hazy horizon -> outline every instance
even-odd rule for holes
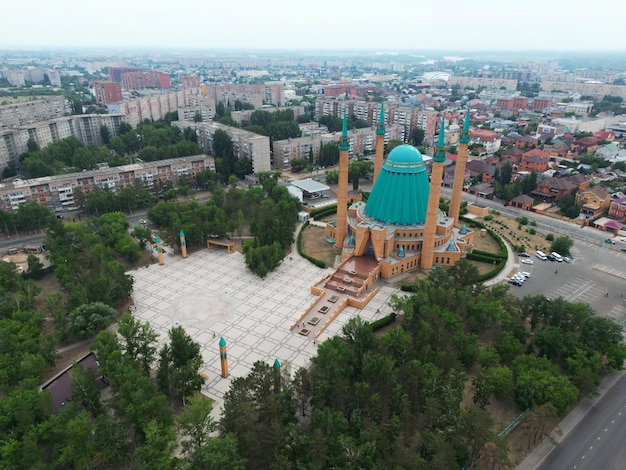
[[[84,6],[72,0],[59,0],[53,3],[41,0],[30,0],[28,14],[24,13],[23,5],[14,1],[2,7],[5,20],[0,35],[0,48],[12,50],[99,49],[190,51],[257,51],[316,52],[339,51],[416,53],[420,51],[459,53],[466,52],[621,52],[626,50],[626,32],[611,0],[598,0],[591,4],[578,0],[528,0],[522,4],[484,0],[449,0],[446,4],[410,5],[403,0],[380,2],[348,0],[341,2],[322,0],[303,5],[285,0],[234,0],[218,7],[200,6],[192,0],[180,0],[166,7],[140,0],[129,2],[111,0],[95,9],[92,5]]]

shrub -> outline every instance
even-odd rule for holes
[[[551,242],[554,241],[554,235],[552,233],[548,233],[545,237],[546,240]]]
[[[304,253],[302,249],[302,232],[309,224],[308,220],[303,224],[302,228],[298,234],[297,241],[297,245],[298,253],[304,258],[311,262],[315,265],[321,268],[325,268],[327,264],[323,261],[310,256]]]
[[[392,313],[377,320],[369,324],[372,330],[372,331],[376,331],[391,323],[395,320],[396,316],[396,312],[392,312]]]

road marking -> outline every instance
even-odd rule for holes
[[[617,414],[621,416],[621,412],[617,412],[619,413]]]
[[[615,423],[615,421],[613,420],[610,422]]]
[[[593,446],[589,446],[591,447],[588,449],[592,450],[593,448]]]
[[[598,442],[601,438],[599,437],[597,438]]]
[[[606,429],[603,431],[607,432],[608,430],[608,428],[604,428]]]
[[[584,460],[585,459],[585,455],[583,455],[581,459],[582,460]]]

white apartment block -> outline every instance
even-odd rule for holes
[[[27,180],[16,179],[10,182],[0,184],[0,209],[8,211],[17,209],[19,204],[29,201],[35,201],[48,206],[54,210],[68,210],[76,208],[75,192],[79,187],[84,194],[96,189],[107,189],[117,193],[122,188],[128,186],[152,187],[157,180],[168,181],[177,184],[181,175],[188,175],[194,178],[197,173],[207,169],[215,171],[213,156],[199,155],[123,166],[70,174],[44,177]]]
[[[68,137],[73,136],[87,146],[103,145],[100,129],[102,125],[108,126],[111,136],[117,135],[119,127],[123,119],[123,115],[101,114],[93,114],[91,115],[78,115],[68,116],[16,127],[9,129],[0,129],[0,170],[7,166],[10,161],[16,159],[28,150],[27,145],[28,140],[32,139],[42,148]]]
[[[68,100],[63,96],[54,96],[46,99],[0,106],[0,129],[13,128],[25,125],[44,121],[72,114],[71,113],[71,108]]]
[[[218,129],[224,131],[232,140],[234,153],[237,158],[247,157],[252,161],[253,173],[259,173],[271,170],[271,158],[269,142],[269,137],[257,134],[234,127],[227,126],[216,122],[205,122],[192,124],[187,122],[176,121],[171,124],[178,127],[182,130],[188,127],[194,127],[198,140],[198,145],[207,153],[212,154],[213,150],[213,135]]]
[[[339,142],[342,133],[326,133],[319,135],[312,135],[304,137],[275,141],[273,145],[274,161],[274,168],[280,170],[290,170],[292,159],[308,159],[312,150],[314,162],[318,159],[322,145],[331,142]],[[376,128],[364,128],[362,129],[355,129],[348,131],[348,138],[350,147],[349,154],[352,157],[375,153],[376,133]],[[402,140],[404,131],[403,127],[396,125],[390,125],[385,128],[384,144],[386,144],[392,139]]]

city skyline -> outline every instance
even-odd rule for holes
[[[181,0],[166,8],[157,8],[145,1],[127,2],[112,0],[96,11],[71,0],[60,0],[54,3],[32,0],[27,16],[21,4],[13,3],[4,6],[4,17],[9,19],[0,31],[0,48],[147,48],[179,49],[328,50],[365,50],[388,52],[430,50],[492,51],[617,51],[624,50],[626,34],[620,23],[620,15],[612,14],[615,4],[609,0],[597,0],[590,9],[589,2],[557,0],[547,2],[529,0],[523,4],[510,5],[490,0],[450,0],[444,4],[408,4],[400,0],[390,0],[385,3],[319,0],[306,6],[284,0],[233,0],[220,9],[203,9],[192,0]]]

